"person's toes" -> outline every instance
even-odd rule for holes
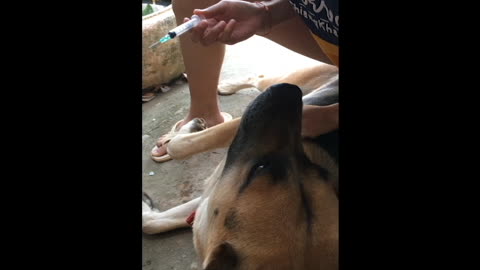
[[[156,145],[157,147],[161,147],[167,143],[168,141],[167,135],[164,135],[162,136],[157,140]]]
[[[155,147],[152,151],[152,155],[155,156],[159,157],[164,155],[167,154],[166,147],[166,145],[162,145],[159,147]]]

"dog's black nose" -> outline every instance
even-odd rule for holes
[[[302,97],[302,92],[298,86],[290,84],[282,83],[273,85],[255,99],[247,108],[242,118],[237,134],[230,147],[229,156],[233,156],[230,153],[245,153],[245,149],[256,149],[258,145],[262,145],[262,150],[266,152],[276,149],[289,149],[294,150],[299,148],[301,137]]]
[[[302,107],[302,92],[298,86],[286,83],[282,83],[280,84],[276,84],[271,86],[256,98],[247,108],[244,114],[245,125],[253,124],[256,125],[264,121],[266,125],[276,119],[281,118],[284,125],[285,124],[295,122]]]
[[[298,100],[301,100],[302,96],[302,94],[301,89],[297,86],[292,84],[284,83],[279,83],[281,84],[276,84],[269,87],[263,94],[264,95],[265,95],[267,99],[270,98],[280,101],[294,102]]]
[[[298,108],[302,106],[302,100],[301,102],[302,94],[301,89],[295,85],[284,83],[271,85],[265,92],[258,96],[250,106],[251,107],[260,107],[268,113],[272,113],[278,115],[278,113],[289,113],[286,111],[292,111],[293,113],[298,110]],[[274,110],[274,112],[268,112],[269,109]]]
[[[247,108],[243,116],[241,127],[250,129],[253,128],[266,128],[275,125],[279,128],[286,127],[290,130],[301,123],[302,93],[299,87],[295,85],[284,83],[271,85],[267,90],[258,96]]]

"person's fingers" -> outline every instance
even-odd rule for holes
[[[225,21],[221,21],[218,23],[213,27],[209,29],[205,32],[205,34],[201,40],[201,43],[206,46],[207,46],[217,41],[218,39],[219,34],[224,30],[226,26],[226,22]]]
[[[205,21],[201,21],[198,25],[191,30],[191,40],[194,42],[199,42],[203,37],[208,26],[208,23]]]
[[[162,138],[161,136],[158,140],[157,138],[156,145],[158,147],[160,147],[164,145],[165,139],[163,135]]]
[[[234,19],[231,19],[225,27],[224,31],[220,34],[218,40],[223,43],[231,45],[232,43],[231,39],[231,35],[235,26],[236,22]]]

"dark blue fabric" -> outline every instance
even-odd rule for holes
[[[289,0],[293,7],[313,33],[322,39],[338,46],[339,21],[338,4],[338,0]]]

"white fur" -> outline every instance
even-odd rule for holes
[[[144,202],[142,202],[142,221],[144,234],[155,234],[179,228],[191,226],[186,221],[192,212],[196,211],[194,226],[194,230],[200,230],[199,228],[207,228],[207,223],[206,218],[202,218],[201,212],[205,212],[208,204],[208,197],[210,193],[215,185],[224,166],[225,159],[223,159],[209,178],[205,179],[205,190],[202,197],[199,197],[181,205],[175,207],[163,212],[159,212],[151,208]]]
[[[186,221],[189,215],[196,210],[200,202],[201,197],[199,197],[186,203],[170,209],[166,211],[162,212],[158,212],[152,209],[144,202],[142,206],[142,217],[143,231],[148,234],[155,234],[171,230],[178,228],[186,227],[190,226]]]

